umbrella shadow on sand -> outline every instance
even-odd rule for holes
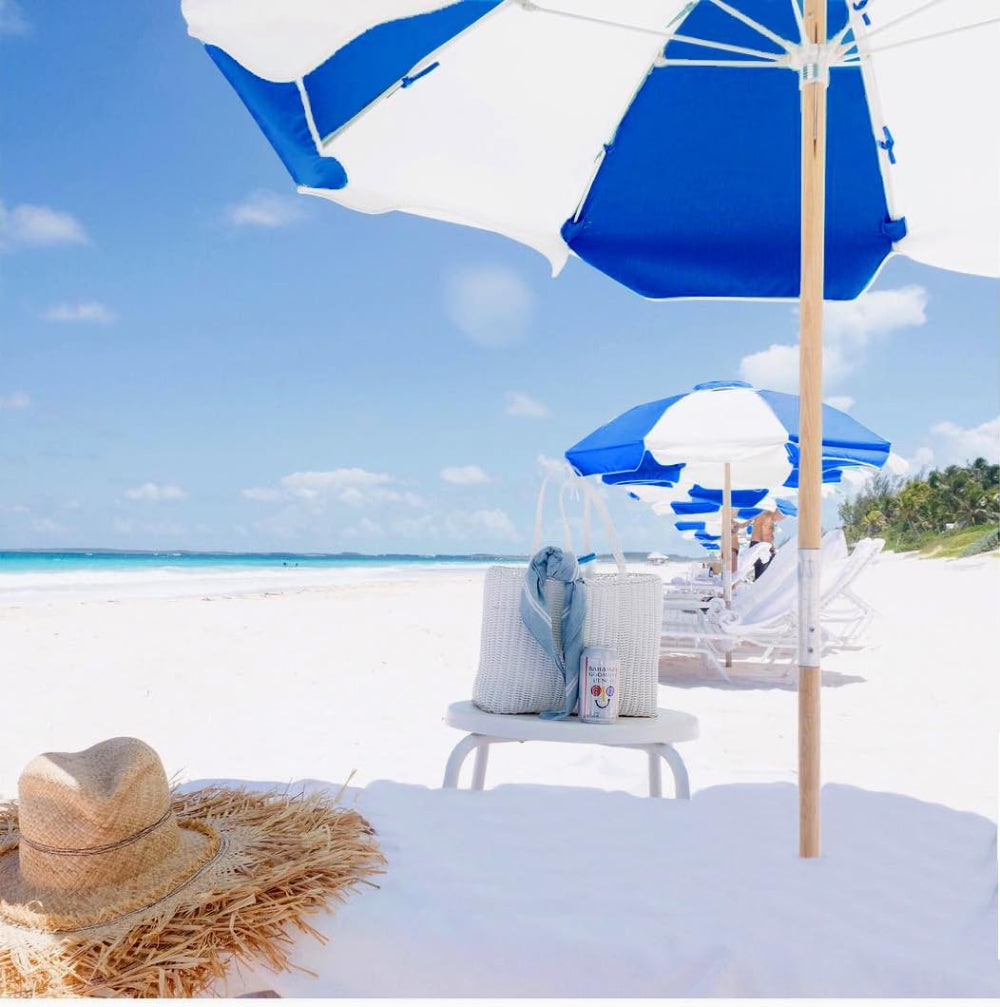
[[[731,668],[726,669],[729,681],[717,670],[697,655],[668,654],[660,657],[658,680],[660,684],[680,688],[711,688],[734,691],[766,690],[797,691],[797,666],[788,662],[776,663],[761,662],[760,658],[736,653]],[[823,669],[822,687],[837,687],[862,683],[867,681],[864,677]]]

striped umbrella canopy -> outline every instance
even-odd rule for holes
[[[581,0],[181,0],[188,26],[237,93],[300,189],[366,213],[398,210],[495,231],[541,251],[557,272],[572,254],[646,297],[798,297],[801,306],[800,627],[800,853],[813,857],[819,852],[819,594],[823,298],[852,299],[864,290],[894,252],[937,267],[991,276],[999,274],[998,132],[990,127],[1000,74],[997,0]]]
[[[797,488],[799,480],[799,399],[794,395],[754,388],[744,381],[701,383],[689,392],[634,407],[590,433],[566,452],[566,458],[580,476],[600,475],[617,484],[646,483],[665,485],[691,484],[693,497],[722,502],[721,466],[729,463],[734,506],[752,506],[767,493],[782,487]],[[889,455],[891,444],[842,411],[823,404],[822,465],[824,482],[839,482],[845,467],[882,467]]]

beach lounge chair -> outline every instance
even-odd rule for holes
[[[762,659],[767,663],[777,651],[794,651],[797,640],[797,551],[787,546],[776,555],[767,576],[749,586],[734,600],[732,608],[727,609],[716,599],[705,609],[665,613],[661,653],[698,654],[728,680],[723,664],[725,655],[740,645],[753,645],[763,650]],[[821,617],[824,627],[824,650],[856,639],[871,617],[870,607],[847,600],[853,608],[845,613],[845,593],[859,574],[882,549],[883,540],[863,540],[849,557],[843,533],[839,529],[824,536],[822,547]]]
[[[831,586],[831,599],[822,612],[823,629],[828,639],[838,647],[857,646],[878,611],[855,592],[852,586],[861,572],[881,553],[885,543],[882,538],[860,540],[852,552],[848,563],[841,569],[837,582]]]
[[[690,578],[686,581],[676,577],[673,582],[664,584],[664,596],[665,608],[684,609],[684,602],[695,603],[704,608],[712,597],[722,597],[724,589],[722,579],[715,576],[703,578]],[[738,568],[732,579],[732,590],[734,594],[744,586],[752,581],[755,564],[758,559],[763,560],[770,554],[771,546],[766,543],[756,543],[741,552]]]

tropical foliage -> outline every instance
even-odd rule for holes
[[[905,480],[882,472],[873,477],[855,497],[840,504],[839,515],[849,542],[868,536],[884,538],[889,549],[907,549],[921,546],[933,537],[955,529],[982,527],[985,542],[990,531],[1000,524],[1000,466],[978,458],[965,466],[953,465]]]

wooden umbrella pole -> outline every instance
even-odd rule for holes
[[[798,685],[799,745],[799,852],[802,857],[818,857],[820,852],[820,613],[819,608],[821,521],[822,380],[826,140],[826,98],[828,69],[817,47],[807,57],[801,80],[801,227],[799,485],[799,681]],[[804,33],[811,48],[826,43],[826,0],[804,0]]]

